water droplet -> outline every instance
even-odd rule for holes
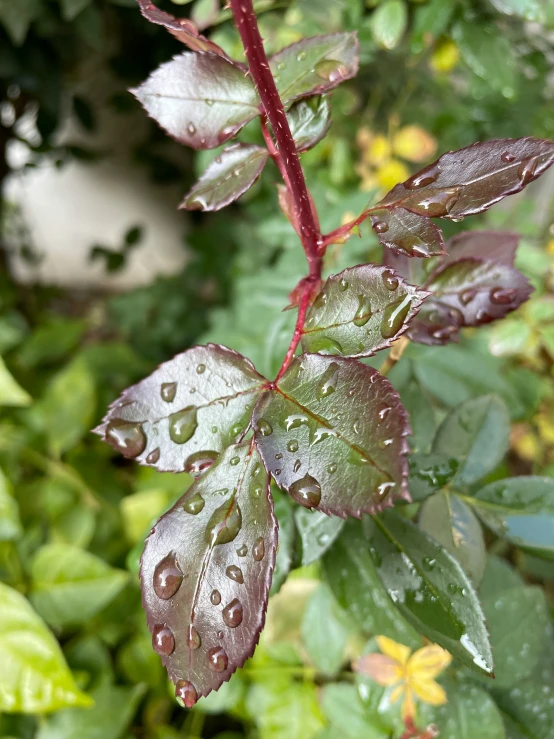
[[[190,623],[189,627],[186,641],[189,648],[194,650],[198,649],[201,645],[201,638],[196,628]]]
[[[300,62],[306,59],[306,52],[304,51],[302,51],[298,53],[296,58],[298,62]]]
[[[395,482],[390,481],[388,482],[384,482],[378,485],[377,490],[377,495],[380,501],[386,498],[390,493],[396,486]]]
[[[171,382],[167,383],[163,383],[161,386],[160,392],[162,399],[166,402],[172,402],[175,398],[177,386],[177,382]]]
[[[231,628],[235,628],[240,625],[243,619],[243,607],[239,600],[235,598],[224,608],[222,613],[223,619],[226,625]]]
[[[221,595],[219,591],[214,589],[211,594],[210,596],[210,600],[213,605],[219,605],[221,601]]]
[[[248,552],[248,547],[244,544],[236,550],[237,555],[240,557],[244,557],[246,556]]]
[[[187,129],[189,133],[191,136],[195,134],[196,132],[196,128],[193,123],[189,123],[187,127]]]
[[[408,189],[412,190],[431,185],[431,184],[435,183],[439,176],[440,172],[440,168],[437,162],[435,162],[414,175],[405,182],[404,186]]]
[[[197,692],[194,686],[190,681],[184,680],[180,680],[176,683],[175,692],[176,698],[182,702],[186,708],[192,708],[198,700]]]
[[[342,346],[338,341],[327,336],[321,335],[323,336],[316,336],[311,342],[310,351],[314,353],[331,354],[345,354]]]
[[[379,441],[378,445],[380,449],[385,449],[393,443],[393,439],[392,438],[388,438]]]
[[[330,429],[323,427],[316,429],[316,430],[310,443],[310,447],[311,446],[315,445],[331,437],[336,437],[337,433],[334,429]],[[340,414],[336,417],[339,418]]]
[[[174,651],[175,645],[175,639],[171,629],[164,624],[159,624],[154,627],[152,634],[152,644],[155,651],[160,655],[169,656]]]
[[[463,291],[460,297],[461,302],[464,306],[468,304],[474,299],[477,294],[477,291],[473,289],[470,289]]]
[[[388,305],[383,312],[383,316],[381,324],[381,333],[384,338],[391,338],[395,336],[402,327],[410,309],[412,296],[408,295]]]
[[[495,288],[491,290],[490,295],[491,302],[493,303],[502,305],[511,303],[517,294],[517,290],[513,288]]]
[[[341,292],[345,292],[348,288],[349,287],[349,283],[343,278],[341,278],[339,282],[339,287]]]
[[[302,425],[308,425],[308,419],[306,416],[299,414],[292,414],[285,419],[285,427],[287,432],[293,429],[299,428]]]
[[[299,471],[302,465],[302,463],[300,459],[296,459],[294,464],[293,467],[293,472],[296,473]]]
[[[286,64],[283,62],[279,62],[277,65],[277,69],[280,71],[284,70],[286,68]]]
[[[207,525],[205,533],[205,541],[212,546],[228,543],[235,539],[242,526],[242,515],[238,504],[234,498],[230,498],[214,511]]]
[[[221,641],[223,639],[225,635],[223,631],[219,631],[218,633],[218,637]]]
[[[260,561],[264,558],[265,552],[265,546],[263,537],[259,537],[255,542],[252,549],[252,555],[255,561]]]
[[[399,279],[393,271],[388,269],[383,271],[381,277],[384,284],[387,289],[392,292],[398,288],[399,283]]]
[[[160,450],[161,449],[157,448],[150,452],[146,458],[146,462],[147,464],[151,464],[153,465],[157,463],[160,457]]]
[[[346,66],[338,61],[330,59],[326,59],[316,63],[314,70],[317,76],[332,83],[339,82],[348,76],[348,70]]]
[[[372,227],[378,234],[386,232],[389,228],[388,224],[384,221],[380,220],[377,220],[377,221],[373,223]]]
[[[361,327],[367,324],[372,315],[371,310],[370,302],[368,297],[361,294],[358,297],[359,306],[353,319],[354,326]]]
[[[273,470],[273,475],[275,476],[279,476],[281,474],[282,470],[280,468]]]
[[[185,443],[190,440],[197,428],[197,410],[196,406],[190,406],[169,416],[169,436],[174,443],[181,444]]]
[[[214,647],[208,651],[207,655],[208,667],[215,672],[222,672],[226,670],[228,665],[228,658],[225,650],[221,647]]]
[[[330,474],[334,474],[336,471],[338,467],[336,463],[330,463],[327,467],[327,472]]]
[[[231,457],[230,464],[231,466],[235,466],[239,464],[240,460],[240,457],[236,456],[232,458]]]
[[[238,566],[234,565],[227,566],[226,573],[227,577],[236,582],[240,584],[244,584],[244,580],[242,570]]]
[[[356,435],[359,435],[361,431],[361,426],[360,419],[356,419],[353,423],[352,427],[353,431]]]
[[[289,452],[293,453],[297,451],[299,446],[297,441],[296,439],[292,439],[287,442],[287,448]]]
[[[318,385],[316,394],[319,401],[335,392],[338,379],[339,366],[336,362],[332,362],[325,371]]]
[[[315,508],[319,505],[321,498],[321,487],[316,479],[309,475],[305,475],[304,477],[291,484],[288,491],[292,498],[301,505],[307,508]]]
[[[139,456],[144,450],[146,446],[146,437],[142,428],[141,424],[125,421],[119,418],[115,418],[108,423],[106,430],[106,439],[112,446],[126,457],[133,458]]]
[[[273,429],[270,423],[261,417],[256,423],[256,427],[259,433],[263,436],[268,436],[273,433]]]
[[[214,103],[215,102],[211,99],[205,99],[205,101],[204,101],[207,105],[211,107]]]
[[[197,374],[202,374],[204,373],[206,369],[206,365],[201,363],[197,365],[196,370]]]
[[[426,215],[430,217],[442,217],[448,215],[460,196],[460,187],[454,187],[434,191],[426,197],[420,200],[417,205],[424,210]]]
[[[422,560],[422,564],[426,570],[432,570],[435,568],[436,564],[436,560],[428,557],[424,557]]]
[[[183,579],[183,574],[178,565],[176,559],[174,552],[171,552],[159,562],[155,569],[153,579],[153,587],[156,594],[161,600],[168,600],[178,591]]]
[[[536,171],[539,160],[535,156],[534,158],[528,158],[523,160],[519,166],[517,172],[519,178],[522,185],[523,186],[527,185],[537,177]]]
[[[183,505],[183,509],[188,513],[192,515],[196,515],[202,511],[206,502],[200,493],[195,493],[192,497],[185,501]]]
[[[204,472],[212,465],[219,455],[218,452],[211,450],[204,450],[192,454],[185,460],[184,471],[196,477],[200,476]]]
[[[509,152],[503,152],[501,156],[501,160],[506,163],[510,163],[514,161],[516,157],[512,154]]]

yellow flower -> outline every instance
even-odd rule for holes
[[[431,57],[430,65],[435,72],[445,74],[449,72],[458,64],[460,53],[458,48],[454,41],[447,39],[443,39],[436,47]]]
[[[375,174],[379,186],[385,190],[388,190],[394,187],[397,183],[402,182],[410,177],[410,172],[404,164],[398,160],[394,159],[391,159],[376,169]]]
[[[394,702],[403,696],[402,717],[404,721],[415,718],[415,697],[430,705],[441,705],[447,702],[446,691],[433,679],[450,664],[452,657],[447,651],[435,644],[426,646],[412,653],[409,648],[384,636],[378,636],[376,640],[381,652],[365,655],[353,665],[357,672],[368,676],[380,685],[393,688],[389,699]]]
[[[394,134],[392,144],[394,152],[396,155],[408,161],[417,163],[426,161],[432,158],[436,151],[437,147],[437,142],[430,134],[423,129],[415,125],[409,125],[402,128]]]

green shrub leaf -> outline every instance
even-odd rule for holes
[[[330,548],[343,528],[345,520],[336,516],[329,516],[319,511],[298,507],[295,512],[295,520],[302,544],[302,555],[301,562],[302,566],[307,566],[320,559],[325,552]]]
[[[298,101],[292,106],[286,115],[298,151],[303,152],[312,148],[326,136],[331,124],[331,104],[328,96],[315,96]]]

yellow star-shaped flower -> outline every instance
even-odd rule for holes
[[[354,664],[354,669],[361,674],[368,676],[380,685],[393,688],[390,699],[393,703],[403,696],[402,717],[404,721],[415,718],[415,697],[430,705],[441,705],[447,702],[446,691],[433,679],[451,663],[452,657],[447,651],[434,644],[426,646],[413,653],[408,647],[398,643],[385,636],[378,636],[376,640],[381,652],[365,655]]]

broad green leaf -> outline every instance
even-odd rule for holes
[[[493,659],[482,610],[473,587],[458,562],[442,547],[437,544],[408,520],[394,512],[388,511],[378,516],[364,519],[364,529],[379,576],[402,614],[416,629],[431,641],[439,644],[464,663],[486,674],[493,674]]]
[[[258,146],[245,144],[237,144],[223,150],[208,167],[180,205],[182,209],[194,210],[213,211],[219,210],[234,201],[250,188],[260,175],[265,165],[269,155],[267,149]]]
[[[38,550],[33,559],[31,567],[31,601],[41,616],[52,626],[61,627],[70,624],[85,623],[103,608],[118,594],[128,581],[128,573],[112,568],[103,560],[82,549],[66,544],[48,544]]]
[[[395,48],[400,41],[406,29],[408,20],[406,3],[402,0],[386,0],[380,4],[373,14],[371,20],[374,38],[378,45],[385,49],[390,50]]]
[[[456,558],[475,586],[477,587],[483,575],[486,564],[486,551],[483,532],[479,521],[469,506],[464,503],[458,496],[448,491],[435,494],[424,502],[420,510],[418,522],[420,528],[428,534]]]
[[[1,468],[0,470],[0,541],[7,541],[15,539],[20,536],[22,531],[17,501],[14,498],[10,483]]]
[[[323,688],[321,702],[323,711],[331,726],[330,739],[337,739],[341,737],[352,739],[388,739],[390,733],[387,727],[383,726],[377,717],[371,715],[360,699],[356,687],[343,683],[330,683]]]
[[[340,273],[329,277],[308,312],[302,337],[303,348],[308,351],[329,353],[353,357],[371,356],[380,350],[391,346],[392,342],[405,332],[409,323],[416,314],[427,294],[406,282],[392,270],[372,263],[347,269]]]
[[[323,559],[325,577],[331,588],[339,604],[367,634],[383,635],[414,648],[421,646],[421,641],[417,633],[404,618],[390,597],[376,572],[376,568],[368,546],[358,522],[348,521],[336,542]]]
[[[451,0],[430,0],[430,2],[416,8],[411,41],[411,46],[414,53],[419,53],[428,45],[427,40],[430,36],[434,39],[438,38],[445,30],[447,27],[455,7]]]
[[[478,76],[487,81],[491,88],[501,93],[508,98],[514,97],[517,80],[517,69],[514,52],[507,36],[503,35],[498,27],[491,24],[460,22],[453,27],[452,33],[461,53],[463,59],[469,68]]]
[[[421,453],[428,451],[435,434],[437,424],[434,407],[428,395],[421,385],[416,380],[412,380],[400,389],[401,400],[409,415],[411,429],[410,444],[414,452]]]
[[[211,714],[232,713],[244,699],[246,688],[245,683],[241,676],[241,673],[235,673],[228,682],[221,685],[217,692],[214,691],[197,704],[196,710],[202,713]]]
[[[32,398],[17,382],[7,368],[2,358],[0,356],[0,406],[27,406],[32,402]]]
[[[154,523],[175,500],[175,495],[170,491],[161,487],[156,487],[149,489],[141,490],[131,495],[125,496],[121,501],[120,506],[124,529],[129,541],[133,543],[144,540],[145,536]],[[183,481],[181,493],[185,492],[194,479],[185,474],[182,475]]]
[[[256,444],[267,468],[279,486],[288,492],[295,501],[304,506],[342,517],[349,515],[360,517],[361,513],[378,510],[395,500],[406,499],[406,436],[408,432],[405,412],[396,393],[388,381],[372,368],[351,360],[314,354],[305,354],[295,359],[275,388],[262,394],[253,414]]]
[[[303,152],[312,148],[326,136],[331,124],[331,105],[328,96],[313,96],[299,101],[292,106],[286,115],[298,151]]]
[[[270,595],[277,593],[285,581],[293,565],[296,530],[292,507],[288,496],[284,495],[277,489],[273,487],[272,492],[274,503],[274,512],[277,519],[278,525],[279,538],[274,570],[271,584]]]
[[[273,679],[256,682],[250,689],[246,699],[246,703],[250,714],[254,718],[261,739],[314,739],[323,728],[324,722],[319,704],[316,685],[312,682],[305,681],[301,682],[277,676]]]
[[[486,525],[494,531],[499,537],[507,539],[516,545],[549,558],[554,558],[554,477],[521,476],[494,482],[479,490],[474,497],[468,499]]]
[[[524,581],[515,569],[504,560],[496,556],[489,554],[487,560],[485,571],[479,587],[479,595],[481,600],[488,599],[501,594],[506,590],[518,587],[523,587]]]
[[[143,601],[154,646],[176,687],[176,694],[189,709],[198,698],[218,689],[253,652],[264,622],[277,542],[277,526],[270,494],[268,476],[255,449],[249,441],[242,445],[230,446],[218,460],[156,524],[147,540],[141,563],[141,578]]]
[[[2,666],[0,673],[0,710],[4,712],[33,713],[42,713],[59,710],[68,706],[91,706],[91,700],[79,690],[67,665],[56,639],[28,602],[21,594],[4,584],[0,583],[0,662]]]
[[[344,661],[344,653],[349,633],[349,628],[344,614],[340,610],[331,592],[326,584],[321,584],[309,598],[301,625],[302,641],[307,651],[311,661],[319,671],[327,675],[335,675]]]
[[[371,216],[372,226],[381,244],[391,250],[412,257],[425,257],[441,255],[445,253],[442,232],[430,219],[401,208],[395,208],[388,210],[384,209]]]
[[[337,33],[334,34],[305,38],[283,49],[270,58],[269,64],[281,98],[286,102],[307,96],[328,91],[336,87],[342,82],[355,76],[358,70],[358,43],[355,33]]]
[[[503,402],[497,397],[491,395],[479,397],[467,401],[452,411],[445,419],[438,429],[433,446],[433,452],[457,458],[461,463],[454,479],[454,485],[470,485],[481,479],[496,468],[503,458],[509,447],[509,438],[510,422],[508,412]]]
[[[331,547],[343,528],[345,520],[336,516],[330,516],[318,511],[312,511],[301,507],[296,509],[295,514],[296,525],[302,542],[302,555],[301,562],[302,566],[307,566],[320,559],[327,550]]]
[[[452,480],[458,469],[458,460],[439,454],[414,454],[409,456],[409,466],[410,472],[409,483],[410,496],[414,502],[419,502],[424,500],[447,485]]]
[[[152,641],[149,633],[142,631],[133,635],[119,650],[117,657],[117,667],[131,684],[144,683],[155,689],[163,682],[163,668],[158,657],[152,648]]]
[[[151,117],[177,141],[196,149],[209,149],[217,147],[236,135],[243,126],[260,113],[257,93],[251,80],[240,66],[220,56],[187,52],[163,64],[138,88],[132,91]]]
[[[123,454],[162,471],[187,472],[197,476],[210,465],[223,449],[236,441],[248,426],[253,408],[265,382],[247,359],[227,348],[212,344],[205,346],[195,346],[161,365],[156,371],[136,385],[129,388],[113,404],[96,432]]]

